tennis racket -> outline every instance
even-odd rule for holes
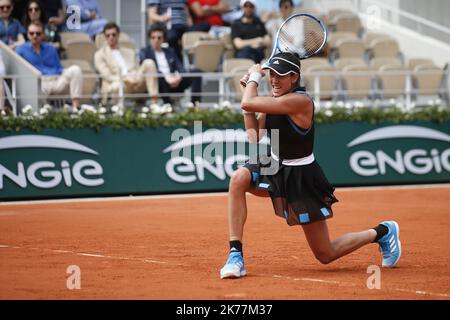
[[[298,55],[300,59],[305,59],[314,55],[321,51],[325,45],[327,40],[327,29],[321,20],[311,14],[299,13],[291,16],[284,21],[278,29],[272,52],[269,58],[263,67],[267,66],[276,54],[282,52],[289,52]],[[242,86],[247,85],[241,81]]]

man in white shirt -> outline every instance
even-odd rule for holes
[[[173,103],[168,95],[165,96],[164,93],[180,93],[189,87],[192,87],[192,95],[191,100],[193,103],[201,101],[201,76],[195,77],[182,77],[181,74],[185,72],[183,65],[172,47],[164,48],[162,46],[166,38],[166,31],[164,26],[160,24],[153,24],[148,33],[150,45],[142,49],[139,54],[141,63],[143,63],[149,59],[155,61],[157,70],[161,76],[158,78],[159,86],[159,92],[162,94],[161,97],[165,103]],[[189,72],[198,72],[196,70]]]
[[[120,29],[118,25],[114,23],[108,23],[104,29],[104,33],[106,40],[104,47],[98,50],[95,55],[95,66],[102,78],[102,101],[105,105],[109,96],[111,93],[113,99],[119,106],[123,106],[124,101],[122,93],[142,93],[147,92],[151,99],[153,104],[157,104],[159,90],[158,85],[156,64],[153,60],[147,59],[139,66],[137,62],[135,51],[131,49],[119,47],[119,41]]]

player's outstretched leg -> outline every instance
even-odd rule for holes
[[[220,271],[220,278],[238,278],[246,275],[242,249],[242,242],[244,225],[247,217],[246,192],[250,188],[251,180],[250,172],[245,168],[241,168],[234,172],[230,180],[228,196],[228,220],[230,240],[230,253],[225,265]]]
[[[380,247],[380,251],[383,257],[382,263],[382,267],[394,267],[400,259],[401,255],[401,244],[399,236],[399,227],[397,222],[393,221],[384,221],[379,225],[383,225],[388,228],[388,233],[386,234],[377,241]]]

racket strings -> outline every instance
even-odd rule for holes
[[[321,49],[325,39],[325,33],[319,22],[307,16],[298,16],[287,21],[280,30],[278,39],[279,43],[279,49],[284,52],[297,53],[302,58],[308,57],[316,53]]]

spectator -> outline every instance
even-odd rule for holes
[[[102,93],[103,97],[102,101],[105,105],[109,94],[113,93],[121,97],[117,102],[119,106],[124,107],[123,96],[120,94],[122,90],[126,93],[137,93],[142,92],[146,89],[152,100],[152,105],[156,105],[158,100],[158,82],[155,76],[157,72],[156,66],[153,60],[144,60],[140,66],[138,66],[135,52],[131,49],[119,46],[120,27],[116,24],[112,22],[104,26],[104,33],[106,40],[106,45],[104,46],[95,53],[95,66],[102,78]]]
[[[48,20],[45,22],[49,25],[54,27],[58,31],[62,31],[65,21],[65,12],[63,2],[63,0],[41,0],[41,4],[44,12]]]
[[[159,24],[154,24],[150,29],[148,33],[149,41],[150,45],[140,50],[140,59],[142,64],[147,58],[155,61],[158,73],[164,75],[158,78],[160,93],[171,93],[182,92],[190,86],[192,85],[193,94],[191,99],[193,103],[200,102],[201,98],[195,94],[199,94],[201,91],[201,77],[192,77],[194,78],[183,77],[179,74],[185,72],[185,70],[182,63],[175,53],[174,48],[162,48],[162,45],[165,41],[166,31],[163,25]],[[170,97],[162,97],[164,103],[172,103]]]
[[[187,4],[187,0],[147,0],[148,8],[148,19],[151,24],[158,23],[162,23],[165,25],[167,32],[167,40],[170,46],[174,48],[179,58],[182,59],[182,50],[180,42],[183,34],[187,31],[201,31],[192,27],[192,21]]]
[[[18,20],[21,21],[25,13],[26,3],[27,5],[28,0],[12,0],[13,4],[13,10],[11,15],[12,17],[13,18]]]
[[[236,49],[236,58],[246,58],[251,59],[259,64],[265,55],[265,48],[271,45],[271,40],[269,35],[268,35],[264,25],[255,14],[256,0],[241,0],[240,4],[243,9],[244,16],[232,24],[232,30],[231,34],[234,45]]]
[[[103,31],[104,27],[107,23],[107,20],[102,18],[101,10],[96,0],[66,0],[67,7],[75,6],[81,9],[81,25],[77,28],[67,28],[68,31],[74,31],[83,32],[88,34],[94,39],[97,34]]]
[[[211,26],[223,26],[224,24],[222,17],[222,15],[230,10],[228,3],[223,0],[189,0],[189,7],[193,15],[194,24],[204,29],[208,32]]]
[[[0,40],[2,41],[14,50],[18,45],[25,43],[24,35],[26,32],[24,28],[20,22],[16,19],[12,18],[11,15],[13,8],[13,4],[12,0],[0,0]]]
[[[42,90],[45,95],[60,94],[69,89],[72,100],[72,105],[75,110],[80,107],[80,98],[82,93],[83,83],[83,79],[82,72],[79,66],[74,65],[64,70],[60,61],[57,50],[51,45],[44,41],[44,26],[39,22],[32,22],[27,29],[27,33],[29,41],[17,47],[16,52],[36,68],[42,73]]]
[[[23,20],[23,23],[26,28],[30,23],[39,21],[44,26],[45,40],[46,41],[52,44],[55,48],[60,49],[60,39],[59,34],[57,31],[56,26],[50,26],[47,22],[48,20],[44,11],[42,5],[39,0],[29,0],[27,4],[26,10],[26,14]]]
[[[280,0],[279,3],[279,16],[275,18],[273,18],[267,21],[265,25],[267,30],[273,39],[277,38],[276,37],[276,34],[283,21],[293,14],[294,8],[293,0]]]

